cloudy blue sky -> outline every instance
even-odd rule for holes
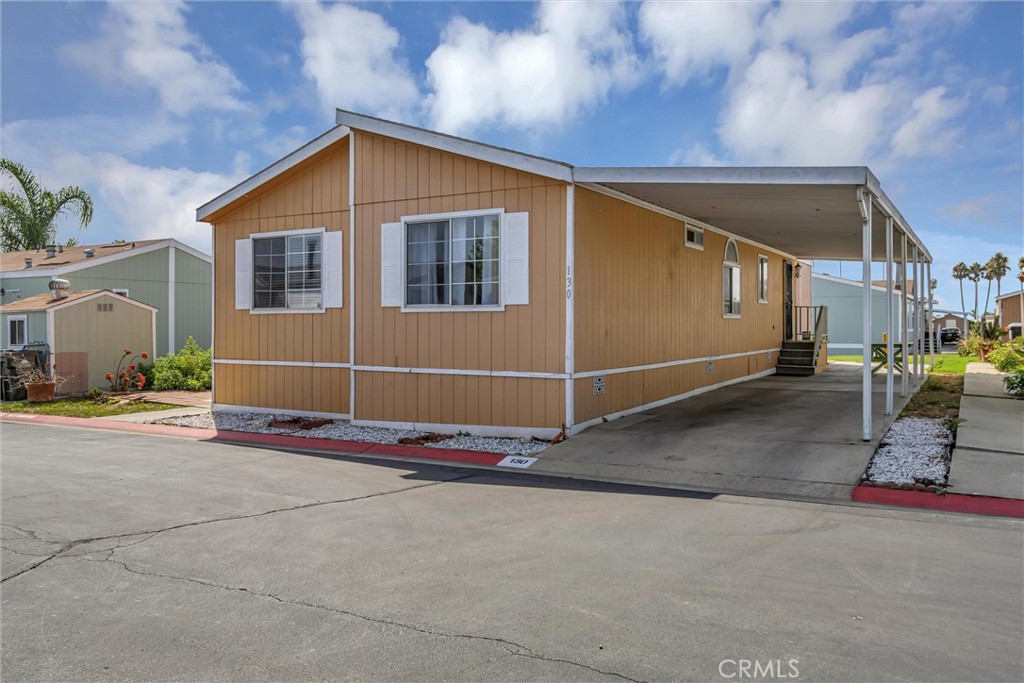
[[[1000,249],[1014,260],[1024,252],[1024,3],[962,3],[721,2],[379,3],[332,4],[275,2],[4,2],[0,8],[2,55],[2,152],[34,168],[49,185],[80,184],[98,200],[95,220],[80,236],[73,224],[61,225],[61,236],[76,234],[83,243],[170,235],[208,251],[209,227],[194,223],[194,208],[332,125],[334,106],[383,116],[583,165],[868,165],[934,253],[941,300],[958,305],[959,293],[948,272],[955,260],[983,261]]]

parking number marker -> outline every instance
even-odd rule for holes
[[[537,459],[537,458],[509,455],[496,464],[501,467],[524,468],[523,469],[530,467]]]

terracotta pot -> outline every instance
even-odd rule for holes
[[[56,385],[53,381],[48,383],[29,383],[25,385],[28,403],[41,403],[50,402],[54,400],[55,389]]]

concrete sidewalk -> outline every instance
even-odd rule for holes
[[[1024,499],[1024,401],[1015,400],[1005,392],[1002,382],[1003,375],[986,363],[970,363],[966,370],[964,394],[961,400],[960,417],[962,421],[957,430],[957,443],[952,455],[948,489],[954,493],[989,496],[1001,498]]]

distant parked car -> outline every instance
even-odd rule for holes
[[[955,327],[947,327],[940,330],[940,338],[942,344],[951,344],[959,342],[961,337],[961,331]]]

